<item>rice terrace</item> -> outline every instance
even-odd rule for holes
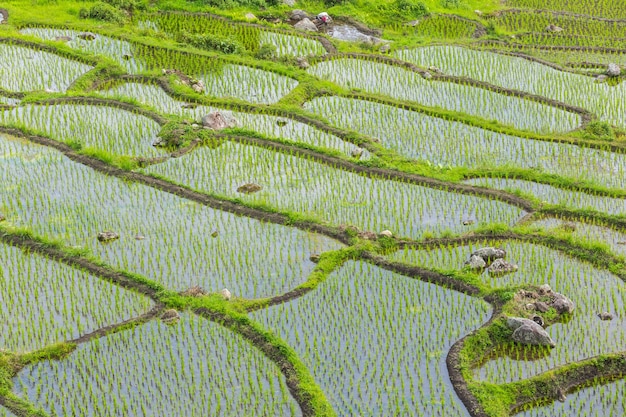
[[[0,417],[626,417],[626,2],[615,0],[0,0]]]

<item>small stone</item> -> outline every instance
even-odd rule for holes
[[[161,316],[162,321],[166,323],[167,324],[172,324],[176,322],[180,319],[180,316],[178,312],[174,309],[169,309],[165,311],[164,312]]]
[[[376,233],[368,231],[362,231],[364,232],[359,232],[358,235],[361,238],[367,240],[376,240],[378,237]]]
[[[487,265],[485,261],[482,257],[475,255],[471,255],[469,260],[464,264],[466,265],[472,270],[480,270],[484,269]]]
[[[135,238],[137,240],[144,240],[145,238],[145,236],[141,235],[136,235]]]
[[[298,30],[303,31],[317,32],[318,30],[317,26],[309,19],[305,17],[306,18],[304,18],[294,25],[294,28]]]
[[[363,154],[363,149],[359,147],[355,147],[351,152],[351,156],[357,159],[361,159],[360,158]]]
[[[481,17],[483,16],[483,12],[479,10],[474,10],[474,12],[477,16]]]
[[[614,318],[613,314],[612,314],[608,312],[601,312],[603,313],[599,313],[598,316],[601,320],[606,321],[614,320],[612,319]]]
[[[228,289],[224,288],[219,292],[220,296],[221,294],[225,300],[228,301],[232,298],[232,294],[231,293]]]
[[[199,286],[193,286],[181,293],[181,295],[185,296],[194,297],[198,297],[203,296],[209,294],[204,289]]]
[[[245,18],[245,19],[250,21],[255,20],[257,20],[257,18],[254,14],[250,13],[246,13]]]
[[[307,13],[304,11],[299,9],[295,9],[291,11],[290,16],[290,20],[295,21],[300,21],[308,17]]]
[[[217,237],[219,233],[217,232],[219,231],[215,231],[211,233],[211,237],[215,238],[216,237]]]
[[[304,69],[308,69],[310,66],[306,58],[302,57],[297,57],[296,60],[298,67]]]
[[[83,32],[79,34],[78,33],[78,38],[85,40],[92,41],[96,39],[97,35],[91,32]]]
[[[411,21],[410,21],[406,23],[405,24],[405,25],[413,27],[417,26],[420,22],[419,20],[413,20]]]
[[[565,394],[563,390],[559,388],[557,391],[557,397],[558,401],[564,403],[566,400],[567,399]]]
[[[190,85],[193,91],[197,93],[202,93],[205,89],[204,81],[198,80]]]
[[[197,129],[201,126],[196,123],[194,123],[190,126],[192,126],[192,128]]]
[[[562,294],[554,292],[552,296],[552,300],[550,306],[556,310],[560,314],[571,314],[575,307],[575,305],[572,300]]]
[[[426,71],[423,72],[419,74],[425,79],[432,79],[432,74]]]
[[[545,325],[543,318],[540,316],[536,315],[532,317],[532,320],[536,323],[543,327],[544,327],[544,323]]]
[[[237,188],[237,192],[248,194],[255,193],[261,190],[263,188],[259,185],[254,183],[247,183]]]
[[[441,73],[442,73],[441,69],[437,68],[439,67],[434,66],[430,66],[428,67],[429,71],[440,74]]]
[[[489,266],[488,271],[489,273],[495,275],[501,275],[517,271],[518,270],[518,266],[507,261],[503,259],[497,259]]]
[[[283,0],[283,4],[284,4],[290,7],[294,7],[296,3],[296,0]]]
[[[525,308],[527,309],[525,310],[534,311],[535,309],[535,304],[531,303],[527,303],[529,304],[526,304]]]
[[[318,263],[320,259],[320,255],[318,254],[312,254],[309,259],[310,259],[311,262]]]
[[[487,262],[491,262],[497,259],[503,259],[506,255],[506,251],[502,249],[493,247],[483,247],[473,252],[472,255],[478,256],[482,258]]]
[[[546,31],[554,33],[561,32],[563,31],[563,28],[560,27],[553,24],[551,24],[546,27]]]
[[[389,238],[393,237],[393,236],[392,232],[388,230],[385,230],[380,233],[380,234],[382,237],[386,237]]]
[[[610,77],[619,77],[621,74],[621,70],[620,66],[614,63],[610,63],[607,68],[606,75]]]
[[[463,220],[462,224],[466,226],[472,225],[476,222],[473,220],[469,219],[467,220]]]
[[[547,303],[540,301],[538,301],[534,303],[534,305],[536,310],[543,313],[547,312],[550,308]]]
[[[102,232],[98,233],[97,238],[100,242],[108,242],[114,240],[119,239],[119,234],[109,231],[104,231],[106,232]]]
[[[214,111],[202,117],[201,123],[204,127],[208,127],[214,130],[220,130],[228,128],[233,128],[237,126],[238,122],[231,112],[223,111]]]
[[[386,43],[384,43],[379,49],[380,52],[383,53],[388,53],[390,50],[391,49],[390,44]]]
[[[544,284],[539,287],[538,292],[540,296],[548,295],[552,293],[552,291],[551,287],[547,284]]]
[[[595,82],[598,83],[603,83],[607,81],[608,76],[604,74],[600,74],[595,78]]]
[[[0,214],[0,222],[2,222],[6,220],[6,217],[2,214]]]

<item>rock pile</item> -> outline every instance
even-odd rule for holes
[[[485,247],[479,249],[471,254],[468,261],[464,263],[470,270],[482,270],[486,268],[490,274],[499,275],[517,271],[518,270],[518,266],[503,259],[506,255],[506,251],[502,249],[493,247]]]

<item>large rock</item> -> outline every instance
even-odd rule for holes
[[[203,116],[201,121],[203,126],[215,130],[220,130],[228,128],[233,128],[237,126],[238,122],[231,112],[215,111]]]
[[[242,185],[237,188],[237,192],[248,194],[254,193],[259,191],[263,188],[259,185],[254,183],[249,183]]]
[[[552,300],[550,306],[554,308],[559,314],[569,314],[573,312],[575,305],[572,300],[565,296],[559,293],[554,292],[552,296]]]
[[[481,257],[484,261],[488,263],[493,261],[497,259],[502,259],[507,255],[505,250],[493,247],[485,247],[477,250],[470,255],[472,255]]]
[[[606,75],[610,77],[617,77],[621,75],[621,69],[619,65],[613,63],[609,63],[607,68]]]
[[[476,270],[480,270],[484,269],[487,265],[483,258],[479,256],[475,255],[471,255],[469,260],[465,263],[469,269]]]
[[[497,259],[489,266],[488,271],[489,273],[495,275],[501,275],[517,271],[518,270],[518,266],[507,261],[503,259]]]
[[[547,332],[538,324],[532,320],[516,317],[507,318],[507,326],[513,331],[512,340],[518,343],[526,345],[546,346],[555,347],[556,345]]]
[[[290,16],[290,20],[296,22],[298,22],[308,17],[307,13],[304,11],[299,9],[295,9],[291,11]]]
[[[301,20],[297,23],[294,26],[295,29],[302,31],[306,31],[317,32],[318,30],[317,26],[309,19],[305,17],[305,18]]]
[[[546,27],[546,31],[554,33],[562,32],[563,30],[564,29],[560,27],[553,24],[551,24]]]
[[[97,35],[91,32],[83,32],[79,34],[78,33],[78,38],[89,41],[92,41],[96,39]]]
[[[97,237],[98,241],[103,242],[108,242],[114,240],[119,239],[119,234],[109,231],[104,231],[106,232],[102,232],[98,233]]]

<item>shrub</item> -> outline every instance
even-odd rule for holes
[[[182,32],[178,38],[178,42],[186,43],[200,49],[222,52],[228,54],[239,53],[244,49],[240,43],[230,38],[212,34],[211,35],[205,34],[190,34],[186,32]]]
[[[126,20],[126,15],[122,11],[117,9],[109,4],[99,2],[94,5],[90,9],[82,8],[79,13],[79,18],[84,19],[90,18],[92,19],[110,22],[118,23],[122,23]]]
[[[616,136],[614,131],[610,124],[600,121],[591,121],[586,127],[582,136],[586,139],[611,141],[615,139]]]
[[[271,60],[276,58],[277,53],[277,49],[275,45],[269,44],[263,44],[258,50],[255,54],[255,57],[259,59],[267,60]]]

